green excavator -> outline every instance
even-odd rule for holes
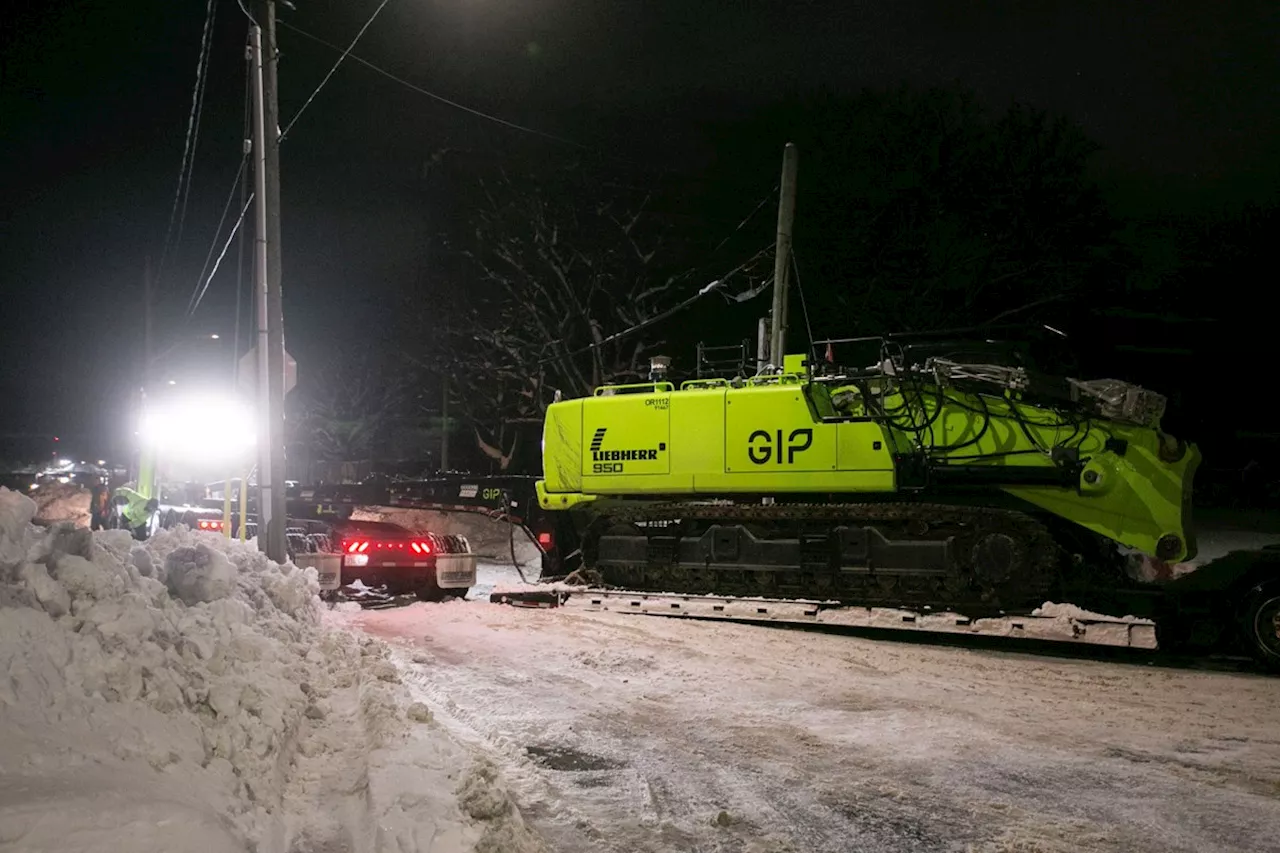
[[[1048,376],[1007,360],[975,358],[972,349],[887,338],[816,342],[822,357],[787,356],[782,370],[747,376],[669,380],[669,359],[656,359],[648,382],[597,388],[591,397],[556,401],[547,410],[543,433],[543,477],[535,483],[540,506],[559,519],[554,547],[544,556],[543,581],[567,580],[595,589],[644,594],[685,595],[959,614],[975,619],[1031,614],[1048,601],[1153,620],[1163,649],[1200,645],[1246,649],[1271,667],[1280,667],[1280,554],[1274,549],[1234,552],[1193,569],[1196,547],[1190,515],[1192,486],[1201,452],[1161,429],[1166,398],[1128,382]],[[880,358],[843,363],[839,354],[845,345],[875,348]],[[1159,583],[1139,571],[1155,565]]]
[[[734,379],[693,379],[675,387],[660,359],[648,383],[599,388],[591,398],[555,402],[548,410],[544,431],[544,476],[537,488],[544,509],[571,511],[580,521],[583,564],[605,583],[631,589],[831,600],[864,606],[949,608],[976,615],[1034,608],[1063,587],[1119,575],[1137,554],[1174,564],[1196,556],[1189,520],[1191,486],[1199,450],[1161,430],[1164,397],[1117,379],[1086,381],[1038,375],[1019,365],[954,360],[894,339],[873,339],[880,357],[868,367],[843,366],[833,358],[844,343],[866,348],[868,340],[819,342],[833,357],[831,361],[788,355],[782,372]]]

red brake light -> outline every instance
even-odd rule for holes
[[[414,553],[426,555],[431,553],[430,543],[423,541],[413,541],[410,546]]]
[[[200,519],[197,524],[199,530],[220,531],[223,527],[223,522],[219,520]]]
[[[551,532],[542,532],[538,534],[537,539],[538,545],[545,550],[551,548],[553,543],[553,538]]]

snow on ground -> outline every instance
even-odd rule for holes
[[[459,601],[332,617],[392,642],[394,659],[416,697],[456,736],[488,751],[507,776],[526,820],[560,851],[753,851],[1025,851],[1037,853],[1076,851],[1280,851],[1280,680],[1259,676],[925,645],[752,626],[573,609],[525,610],[479,601]]]
[[[307,853],[322,851],[534,851],[544,848],[512,805],[500,772],[434,723],[426,706],[413,704],[384,643],[325,624],[314,571],[273,564],[255,551],[212,534],[177,529],[138,545],[123,530],[93,533],[66,523],[46,530],[30,525],[37,506],[23,495],[0,488],[0,848],[28,851],[245,851]]]

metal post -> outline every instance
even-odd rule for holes
[[[223,521],[223,533],[224,537],[230,539],[231,535],[232,507],[232,476],[235,471],[230,471],[224,482]]]
[[[759,318],[757,334],[757,346],[756,375],[764,374],[766,366],[769,362],[769,353],[768,349],[770,340],[769,321],[766,317]]]
[[[247,540],[247,495],[248,479],[252,471],[242,475],[240,479],[239,488],[239,513],[238,536],[239,541],[243,543]]]
[[[770,363],[781,371],[785,354],[785,339],[787,327],[788,290],[796,191],[797,151],[793,142],[785,146],[780,193],[775,260],[774,287],[772,309],[772,333],[769,357]]]

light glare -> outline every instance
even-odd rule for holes
[[[160,404],[146,413],[143,418],[141,431],[144,442],[169,457],[194,462],[224,462],[241,460],[257,444],[253,409],[236,398],[213,395],[192,395]]]

